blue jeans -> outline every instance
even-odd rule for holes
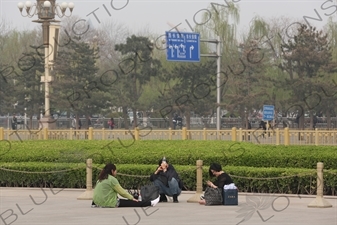
[[[154,181],[154,185],[159,187],[159,192],[160,194],[164,194],[168,196],[173,196],[175,194],[180,195],[181,193],[181,189],[179,188],[178,181],[174,178],[172,178],[172,180],[168,182],[169,187],[165,186],[159,179],[157,179]]]

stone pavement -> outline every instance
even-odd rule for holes
[[[295,225],[314,225],[318,224],[325,225],[337,225],[337,197],[325,196],[325,198],[332,206],[332,208],[308,208],[307,205],[314,200],[315,196],[281,195],[283,194],[270,195],[239,193],[239,206],[203,206],[196,203],[187,203],[187,200],[194,195],[194,192],[183,192],[179,198],[179,204],[170,201],[167,203],[159,203],[156,207],[142,208],[91,208],[91,200],[77,200],[77,197],[84,192],[84,189],[65,189],[60,191],[60,189],[16,188],[0,188],[0,225],[84,225],[158,225],[204,225],[208,224],[245,225],[259,225],[263,224],[270,225]]]

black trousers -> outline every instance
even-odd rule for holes
[[[118,207],[146,207],[151,206],[151,202],[149,201],[141,201],[137,202],[132,200],[120,199],[120,203]]]
[[[146,207],[151,206],[151,201],[144,201],[136,202],[132,200],[120,199],[119,206],[117,207]],[[92,206],[95,206],[96,205],[92,200]]]

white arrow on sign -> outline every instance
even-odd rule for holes
[[[191,47],[190,45],[190,58],[192,58],[192,51],[194,48],[193,44]]]
[[[174,55],[174,50],[172,45],[169,46],[169,47],[171,50],[171,56],[173,59]]]
[[[177,57],[179,55],[180,51],[179,50],[179,46],[178,45],[174,45],[174,47],[177,51]]]

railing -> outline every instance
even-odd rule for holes
[[[90,128],[87,130],[75,130],[71,129],[63,130],[49,130],[45,128],[41,130],[12,130],[1,128],[0,129],[0,140],[85,140],[107,140],[111,139],[114,140],[118,139],[123,140],[204,140],[221,140],[245,142],[249,142],[258,144],[291,145],[337,145],[337,131],[333,130],[289,130],[289,128],[271,130],[267,131],[259,130],[246,130],[233,128],[230,130],[208,130],[205,128],[201,130],[187,130],[185,127],[181,130],[173,130],[171,129],[163,130],[141,129],[137,128],[133,130],[118,130],[96,129]]]

